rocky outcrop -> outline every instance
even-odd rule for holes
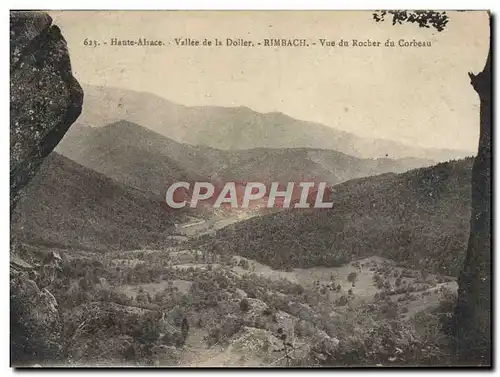
[[[42,12],[12,11],[10,16],[10,206],[12,210],[16,204],[20,191],[32,178],[45,157],[52,151],[81,112],[83,99],[83,90],[73,76],[66,42],[57,26],[52,25],[52,18],[47,14]]]
[[[58,27],[53,25],[50,16],[42,12],[15,11],[10,13],[10,210],[14,208],[19,197],[20,191],[36,173],[44,158],[52,151],[81,112],[83,97],[83,91],[71,72],[71,66],[66,43]],[[27,277],[34,267],[16,256],[16,246],[11,246],[11,260],[10,303],[11,311],[11,358],[13,365],[28,365],[37,361],[43,364],[54,361],[61,357],[61,333],[62,327],[56,299],[47,289],[40,290],[35,282]]]
[[[95,301],[90,303],[83,304],[75,308],[64,311],[63,318],[65,325],[65,334],[64,338],[67,354],[66,364],[77,365],[126,365],[138,363],[142,365],[152,365],[159,359],[165,360],[172,356],[175,360],[175,353],[167,351],[176,348],[182,347],[189,331],[185,315],[182,310],[176,310],[166,313],[155,310],[103,301]]]
[[[42,363],[50,362],[59,359],[62,350],[61,339],[62,322],[59,315],[57,302],[53,295],[46,289],[40,290],[35,282],[24,276],[17,276],[11,280],[10,285],[11,290],[10,294],[11,340],[11,357],[14,365],[29,365],[36,361]]]

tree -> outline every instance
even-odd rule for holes
[[[401,285],[401,277],[398,277],[395,282],[395,286],[398,287],[402,286]]]
[[[480,138],[478,152],[472,168],[472,182],[471,191],[472,201],[469,242],[465,259],[458,281],[459,285],[457,303],[454,320],[454,327],[457,338],[457,352],[465,358],[466,362],[475,361],[485,364],[491,363],[491,238],[491,111],[491,45],[486,64],[482,72],[477,75],[469,74],[472,85],[480,98]]]
[[[148,296],[147,296],[146,292],[142,291],[139,291],[136,297],[137,304],[138,303],[142,305],[149,304]]]
[[[287,366],[290,366],[291,361],[294,359],[290,356],[289,351],[294,349],[294,348],[293,344],[288,341],[287,340],[287,335],[284,333],[282,328],[278,328],[277,332],[278,332],[279,339],[283,342],[283,347],[280,349],[273,351],[276,352],[284,352],[285,357]]]
[[[383,10],[374,12],[373,17],[376,22],[380,22],[384,21],[387,15],[392,16],[392,25],[407,23],[417,23],[419,27],[423,27],[427,28],[434,27],[439,32],[444,30],[449,20],[445,11],[419,10],[414,11],[400,10]]]
[[[240,302],[240,310],[244,312],[248,311],[250,307],[248,300],[245,298],[243,298]]]
[[[461,363],[491,365],[491,220],[491,120],[492,116],[491,99],[491,33],[492,29],[491,14],[488,13],[490,29],[490,46],[483,71],[476,75],[469,72],[470,83],[480,98],[480,132],[478,153],[473,163],[471,185],[471,196],[472,202],[469,240],[465,258],[458,280],[459,285],[457,303],[455,309],[453,321],[453,332],[455,336],[456,352]],[[377,23],[385,20],[386,16],[391,17],[393,25],[406,22],[415,23],[420,27],[433,27],[439,32],[444,30],[449,20],[446,12],[426,11],[377,11],[372,15]]]
[[[182,320],[181,327],[181,331],[184,342],[187,337],[189,332],[189,325],[185,316]]]
[[[423,281],[425,281],[427,279],[429,275],[427,271],[423,269],[422,269],[420,273],[420,275]]]
[[[350,283],[351,282],[354,287],[354,285],[355,283],[357,278],[357,274],[356,272],[352,272],[348,275],[347,279]]]

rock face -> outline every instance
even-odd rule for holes
[[[75,78],[73,77],[66,43],[58,27],[52,24],[52,19],[48,14],[39,12],[15,11],[10,13],[10,206],[12,210],[17,201],[20,191],[35,174],[43,159],[52,151],[81,112],[83,99],[83,91]]]
[[[41,12],[16,11],[10,13],[10,210],[14,208],[19,197],[20,191],[36,173],[44,158],[52,151],[81,112],[83,97],[83,91],[71,72],[71,67],[66,43],[58,27],[53,25],[50,16]],[[34,268],[27,263],[16,259],[15,247],[11,246],[11,258],[10,304],[11,310],[11,360],[14,365],[24,365],[36,362],[46,362],[56,360],[61,355],[61,332],[62,328],[56,298],[46,289],[40,290],[35,282],[29,279],[26,271]]]
[[[138,362],[145,365],[151,365],[158,360],[176,356],[176,352],[172,352],[175,348],[183,345],[186,338],[188,329],[184,328],[186,319],[182,311],[175,309],[168,313],[110,302],[96,301],[91,303],[83,304],[73,309],[64,311],[65,337],[67,347],[67,359],[74,365],[129,365]]]
[[[11,339],[11,357],[14,365],[23,365],[35,362],[44,362],[51,361],[57,358],[61,351],[61,337],[62,323],[58,314],[57,302],[52,294],[46,289],[40,291],[36,283],[25,276],[18,276],[10,281]]]

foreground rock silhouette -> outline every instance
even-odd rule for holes
[[[472,202],[470,226],[470,236],[465,260],[459,279],[458,299],[455,313],[454,324],[455,334],[457,338],[457,355],[462,363],[468,365],[491,365],[492,358],[491,337],[491,278],[492,274],[491,255],[491,153],[492,117],[491,99],[492,95],[491,52],[491,46],[488,55],[484,69],[477,75],[469,73],[471,84],[478,95],[480,100],[480,132],[478,152],[472,170],[472,177],[471,196]]]
[[[83,100],[83,90],[72,74],[67,45],[58,27],[52,24],[52,19],[48,14],[41,12],[14,11],[10,13],[10,208],[12,212],[23,189],[34,176],[44,159],[52,151],[81,112]],[[19,273],[19,265],[32,267],[22,262],[11,270],[10,289],[11,325],[11,362],[15,365],[25,365],[57,359],[61,349],[60,337],[61,325],[57,302],[52,294],[45,288],[41,290],[35,281],[29,279],[28,271]],[[16,255],[17,242],[11,244],[11,255]]]
[[[48,13],[17,11],[10,14],[10,195],[10,206],[12,210],[19,197],[20,190],[29,182],[46,156],[52,151],[81,112],[83,100],[83,90],[72,74],[70,60],[66,43],[58,27],[52,24],[52,20]]]

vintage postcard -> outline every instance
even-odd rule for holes
[[[20,367],[340,367],[491,366],[491,51],[489,11],[431,10],[317,11],[51,11],[10,11],[10,328],[11,366]]]

